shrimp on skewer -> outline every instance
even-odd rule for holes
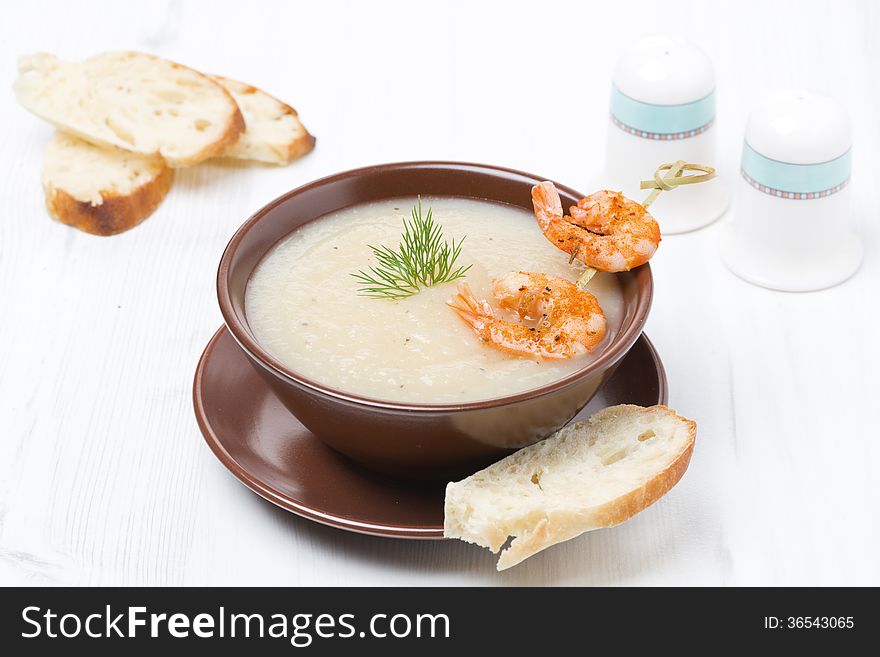
[[[534,327],[508,322],[498,317],[488,302],[477,300],[466,282],[459,285],[458,292],[448,304],[475,332],[479,337],[497,349],[521,356],[549,359],[566,359],[591,351],[603,340],[606,330],[606,319],[596,297],[590,292],[578,289],[574,283],[562,278],[538,273],[513,272],[493,282],[493,293],[502,308],[514,311],[521,321],[537,322]]]
[[[659,226],[643,206],[625,197],[621,193],[603,190],[586,197],[570,208],[570,216],[564,216],[558,191],[551,182],[542,182],[532,188],[532,198],[537,221],[546,238],[559,248],[596,270],[608,272],[628,271],[645,263],[653,256],[661,239]]]

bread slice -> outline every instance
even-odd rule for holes
[[[513,540],[498,561],[497,570],[504,570],[548,547],[592,530],[621,523],[659,499],[679,481],[689,464],[696,433],[696,424],[664,406],[643,407],[621,404],[598,412],[585,421],[567,426],[542,442],[526,447],[461,481],[448,484],[446,489],[444,535],[480,545],[497,553],[512,535]]]
[[[74,136],[58,132],[49,143],[44,156],[42,178],[47,208],[53,217],[63,223],[95,235],[112,235],[129,229],[141,222],[155,210],[167,194],[171,186],[173,172],[160,157],[151,158],[121,150],[100,148]]]
[[[241,82],[212,74],[213,79],[224,87],[232,96],[238,105],[243,115],[246,127],[245,131],[238,140],[224,151],[223,155],[232,158],[251,160],[274,164],[285,165],[313,150],[316,140],[306,129],[293,108],[258,88]]]
[[[173,167],[192,165],[223,152],[236,141],[244,129],[244,121],[236,103],[225,89],[205,75],[184,66],[144,53],[126,51],[103,53],[79,63],[65,62],[50,54],[27,55],[19,59],[19,75],[13,87],[19,102],[30,111],[65,131],[97,145],[121,148],[147,156],[161,156]]]

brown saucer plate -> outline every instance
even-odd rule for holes
[[[205,349],[196,371],[193,390],[195,413],[206,442],[225,467],[253,491],[267,500],[302,517],[350,531],[389,537],[420,539],[442,539],[444,485],[404,483],[371,472],[340,455],[315,438],[276,398],[250,364],[224,326],[217,331]],[[582,419],[599,409],[616,404],[629,403],[647,406],[667,403],[667,385],[663,366],[655,349],[646,336],[642,335],[621,362],[616,371],[575,419]]]

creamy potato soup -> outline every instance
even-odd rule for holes
[[[587,288],[597,296],[607,319],[607,337],[593,352],[564,361],[512,356],[487,345],[446,305],[460,281],[444,283],[399,300],[369,298],[358,293],[359,283],[351,274],[377,263],[368,244],[398,248],[404,222],[416,201],[412,198],[398,198],[354,206],[319,218],[294,231],[267,254],[253,272],[246,291],[246,313],[250,326],[261,345],[290,370],[324,385],[350,393],[390,401],[421,403],[450,403],[483,400],[537,388],[576,371],[596,357],[620,329],[624,301],[614,274],[597,274]],[[447,240],[465,238],[457,265],[473,265],[464,278],[477,296],[497,306],[491,294],[491,280],[512,271],[533,271],[576,279],[581,270],[542,236],[532,213],[519,208],[471,199],[422,197],[423,212],[430,207]]]

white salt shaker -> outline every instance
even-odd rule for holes
[[[862,243],[850,226],[851,127],[846,110],[834,98],[804,90],[788,90],[774,93],[754,108],[747,123],[741,163],[741,178],[737,187],[732,221],[721,234],[721,251],[724,261],[733,272],[748,281],[765,287],[786,291],[808,291],[830,287],[847,279],[859,268],[862,258]]]
[[[679,160],[716,167],[715,102],[715,77],[711,61],[699,48],[679,38],[657,35],[641,39],[620,57],[613,75],[610,106],[611,122],[608,128],[604,185],[640,202],[646,194],[639,189],[639,181],[650,179],[659,165]],[[663,234],[687,232],[712,223],[723,214],[729,203],[729,194],[722,177],[661,195],[651,207],[651,214],[657,219]]]

